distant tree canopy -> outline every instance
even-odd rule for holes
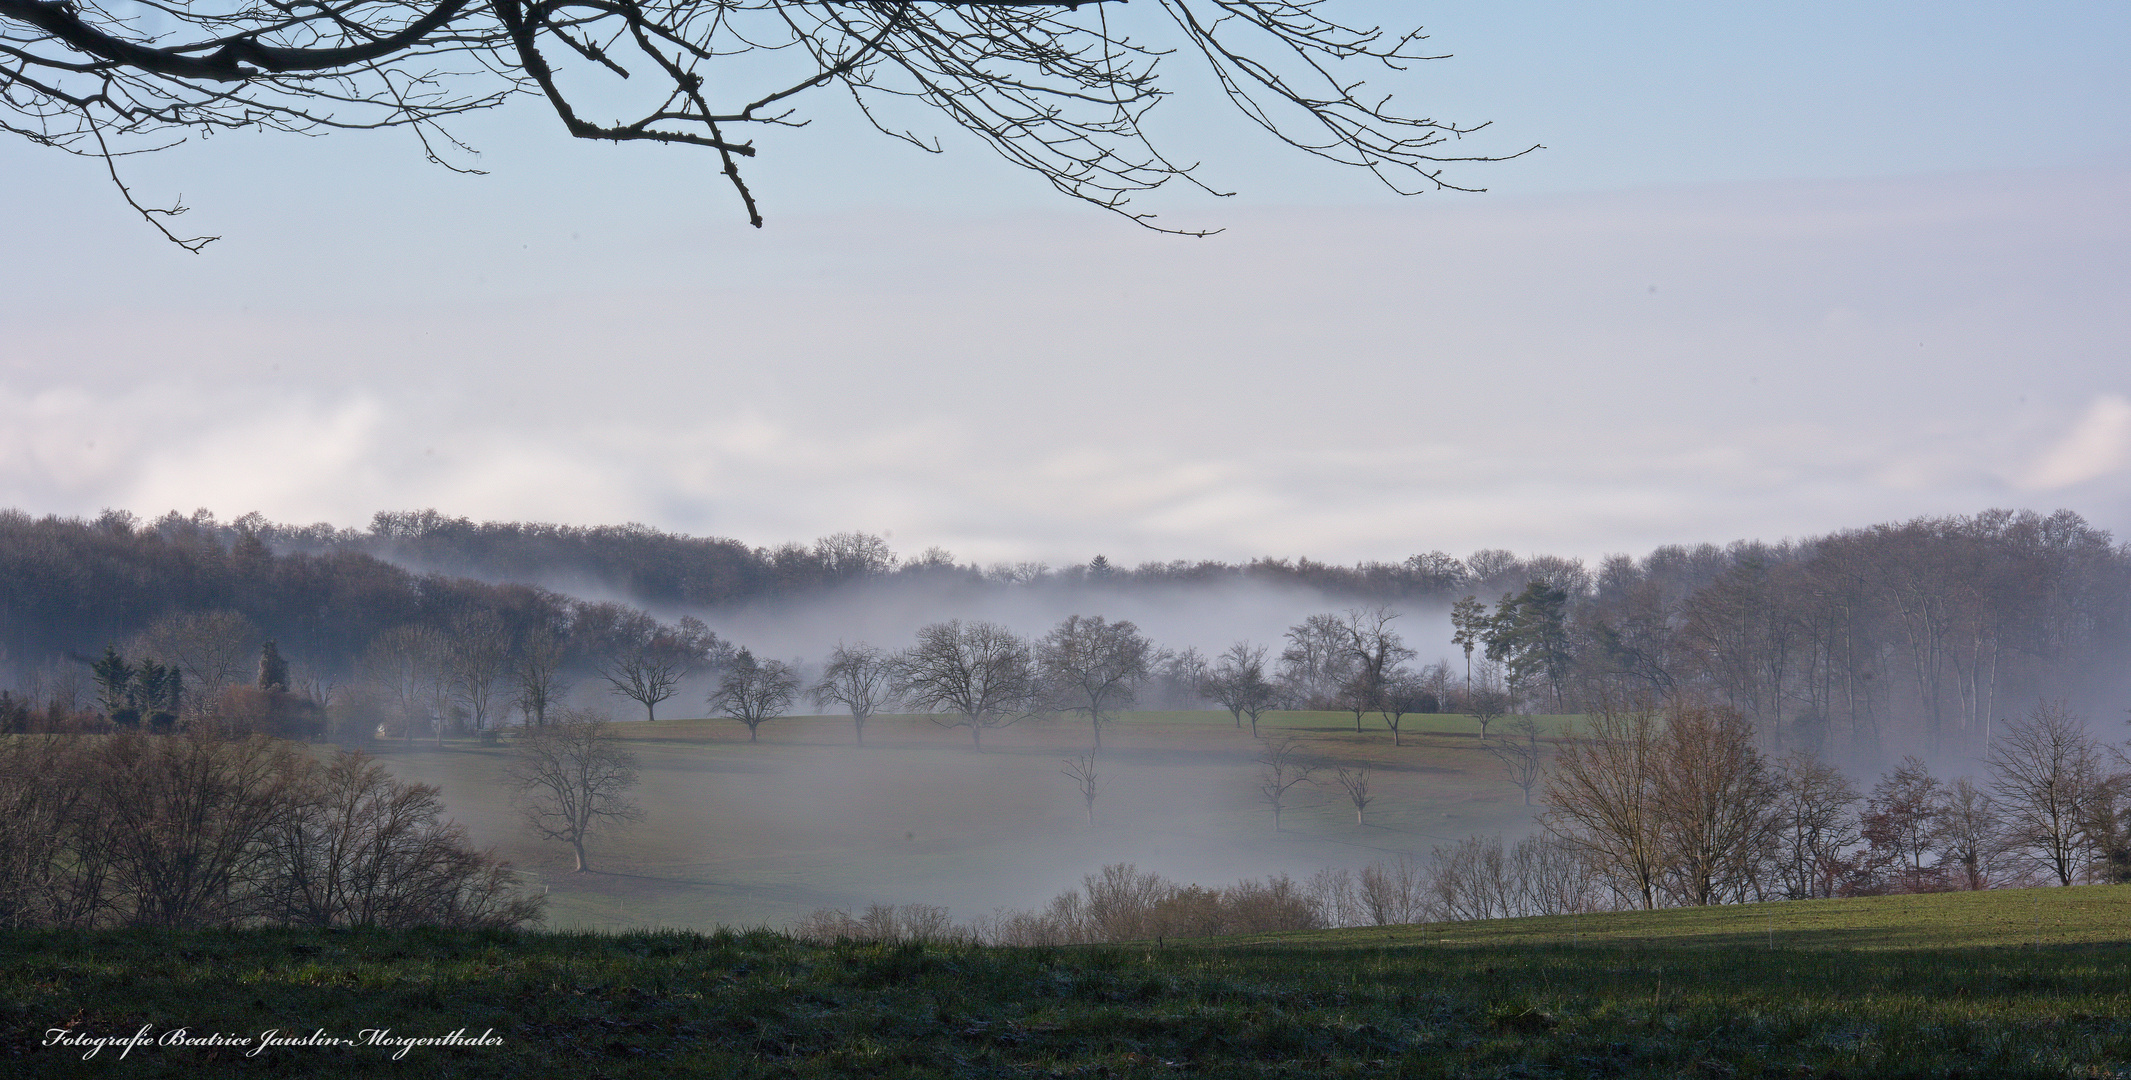
[[[59,655],[91,662],[113,643],[144,642],[134,653],[187,671],[203,693],[269,638],[304,670],[347,670],[386,631],[418,626],[449,637],[477,624],[510,643],[506,656],[542,655],[542,680],[567,667],[583,675],[611,665],[631,642],[686,640],[708,670],[722,667],[734,648],[689,619],[671,626],[626,603],[577,601],[547,584],[615,593],[647,610],[703,610],[887,588],[943,588],[971,600],[1015,590],[1057,590],[1092,617],[1114,600],[1144,589],[1251,584],[1310,589],[1352,611],[1314,616],[1290,630],[1277,666],[1260,662],[1260,680],[1280,687],[1289,702],[1332,707],[1360,670],[1380,689],[1401,674],[1387,650],[1357,650],[1353,611],[1458,608],[1459,641],[1428,640],[1408,621],[1404,645],[1423,654],[1471,645],[1489,657],[1471,691],[1481,695],[1496,661],[1523,706],[1577,712],[1606,701],[1694,694],[1738,710],[1778,746],[1821,747],[1841,742],[1972,750],[2008,703],[2055,695],[2099,704],[2131,692],[2121,650],[2131,644],[2131,550],[2074,514],[2000,511],[1882,525],[1778,544],[1660,548],[1641,558],[1610,556],[1598,563],[1488,549],[1460,559],[1438,552],[1343,567],[1307,559],[975,567],[937,548],[900,561],[880,538],[859,532],[767,548],[634,526],[588,528],[474,521],[423,511],[378,514],[366,531],[172,514],[148,524],[114,511],[92,521],[0,512],[0,647],[17,668]],[[1463,676],[1443,669],[1431,685],[1439,708],[1470,712]],[[1188,680],[1201,696],[1221,680],[1219,667]]]
[[[285,686],[290,677],[285,657],[327,670],[346,671],[386,630],[420,625],[442,632],[477,622],[493,623],[512,636],[585,623],[572,664],[590,668],[606,659],[591,652],[612,645],[599,630],[614,621],[615,604],[586,604],[529,584],[499,584],[441,573],[418,573],[351,546],[296,551],[245,523],[224,527],[206,516],[169,516],[147,527],[115,512],[92,522],[48,517],[41,519],[0,511],[0,649],[18,665],[49,657],[95,658],[112,644],[144,636],[160,651],[183,653],[162,631],[192,622],[203,612],[256,634],[245,647],[260,657],[259,680]],[[629,611],[634,619],[659,626],[642,612]],[[236,674],[235,664],[224,663],[223,679]]]

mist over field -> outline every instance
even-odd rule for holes
[[[922,625],[954,619],[996,621],[1026,636],[1040,636],[1069,615],[1100,615],[1112,621],[1129,620],[1161,646],[1176,650],[1192,648],[1211,658],[1237,640],[1277,644],[1288,630],[1310,616],[1355,607],[1365,601],[1309,588],[1250,582],[1163,586],[1126,592],[1039,585],[1006,590],[892,581],[853,586],[822,597],[752,603],[728,609],[674,611],[701,617],[718,632],[770,655],[818,659],[840,642],[866,642],[892,648],[910,641]],[[1432,601],[1409,601],[1390,605],[1401,614],[1399,629],[1427,663],[1453,654],[1446,604]]]
[[[564,852],[528,842],[496,788],[497,756],[464,751],[402,753],[380,747],[397,773],[445,786],[455,816],[555,889],[558,923],[610,926],[787,923],[818,908],[859,909],[870,903],[941,904],[963,921],[1005,908],[1034,909],[1105,865],[1126,861],[1182,881],[1213,885],[1283,873],[1301,881],[1320,870],[1427,853],[1476,832],[1524,835],[1534,820],[1515,789],[1501,782],[1467,730],[1423,741],[1420,758],[1394,759],[1380,729],[1358,738],[1331,716],[1289,725],[1321,746],[1319,755],[1369,763],[1384,800],[1363,827],[1334,789],[1301,790],[1279,833],[1255,790],[1257,744],[1221,715],[1131,721],[1107,731],[1095,825],[1090,826],[1074,784],[1059,772],[1064,759],[1087,749],[1086,721],[1039,719],[987,736],[983,750],[919,717],[875,721],[863,747],[851,745],[850,723],[834,718],[773,721],[755,745],[732,722],[621,724],[642,763],[646,820],[595,845],[595,875],[571,875]]]

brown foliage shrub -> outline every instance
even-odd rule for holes
[[[163,737],[132,730],[105,737],[37,736],[0,739],[0,926],[426,925],[508,927],[537,920],[541,898],[521,896],[509,865],[466,846],[464,832],[444,818],[435,787],[399,784],[366,757],[345,753],[323,766],[283,742],[263,738],[217,739],[200,732]]]
[[[224,688],[216,699],[213,724],[224,734],[237,737],[252,736],[307,740],[321,736],[326,730],[326,710],[315,701],[289,691],[246,685],[233,685]]]

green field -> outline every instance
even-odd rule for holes
[[[1222,939],[1241,945],[1271,943],[1328,948],[1395,946],[1629,948],[1639,947],[1867,951],[1942,948],[2034,948],[2131,943],[2131,886],[2087,886],[2066,888],[1962,892],[1817,901],[1722,905],[1643,912],[1618,912],[1286,934],[1260,938]]]
[[[0,1052],[15,1075],[176,1077],[198,1075],[540,1077],[1053,1077],[2119,1077],[2131,1074],[2131,887],[2107,886],[1356,930],[1205,943],[1027,950],[925,945],[804,945],[772,933],[107,932],[0,932]],[[118,1061],[118,1047],[44,1046],[51,1028],[105,1039],[143,1030],[252,1037],[268,1029],[349,1039],[367,1027],[414,1037],[493,1031],[498,1045],[412,1048],[396,1063],[389,1046],[284,1047],[246,1058],[246,1047],[142,1047]]]
[[[735,721],[690,719],[616,725],[642,760],[644,823],[593,846],[594,874],[573,874],[562,848],[532,843],[513,817],[502,781],[505,748],[466,742],[373,748],[398,777],[439,784],[450,812],[550,891],[550,927],[566,929],[697,928],[786,924],[818,907],[853,909],[873,902],[939,904],[964,920],[1004,907],[1036,907],[1106,863],[1129,862],[1179,880],[1215,885],[1281,871],[1301,878],[1325,866],[1356,866],[1399,853],[1425,857],[1432,848],[1482,831],[1520,835],[1532,828],[1533,812],[1481,748],[1471,719],[1458,716],[1409,717],[1402,747],[1371,716],[1358,736],[1349,713],[1268,713],[1260,731],[1302,736],[1315,762],[1370,768],[1379,798],[1362,826],[1332,788],[1301,788],[1278,833],[1254,791],[1256,743],[1223,712],[1131,713],[1105,732],[1105,785],[1093,829],[1060,763],[1090,744],[1085,720],[1045,718],[987,734],[979,751],[965,734],[912,716],[876,718],[858,747],[847,717],[784,718],[768,722],[756,744]]]

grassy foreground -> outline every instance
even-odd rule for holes
[[[1053,950],[902,945],[804,945],[767,932],[593,934],[213,932],[0,933],[0,1073],[61,1076],[315,1075],[320,1076],[1325,1076],[2090,1077],[2131,1075],[2131,888],[2109,887],[1349,931],[1254,940]],[[390,1028],[392,1038],[493,1033],[501,1043],[469,1046],[395,1045],[245,1047],[109,1046],[44,1046],[49,1028],[111,1038],[146,1029],[153,1040],[174,1029],[255,1039],[264,1031],[360,1040],[363,1029]],[[1768,944],[1769,909],[1791,922]],[[2023,935],[1990,930],[1991,921],[2025,923]],[[1971,922],[1990,945],[1964,945]]]

